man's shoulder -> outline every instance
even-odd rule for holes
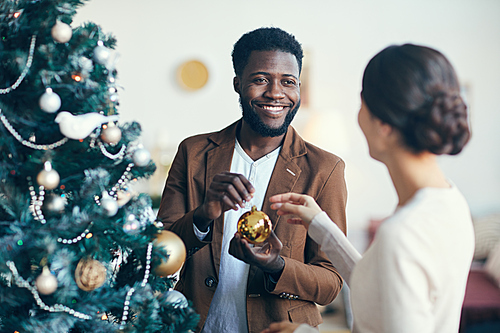
[[[343,160],[338,156],[319,147],[311,143],[304,140],[304,142],[306,149],[307,153],[307,157],[310,159],[316,159],[320,161],[320,163],[333,163],[335,164],[341,161],[343,162]]]
[[[235,136],[232,132],[234,132],[234,127],[236,126],[237,122],[232,124],[221,130],[199,134],[193,135],[186,138],[180,143],[180,146],[186,146],[190,147],[195,146],[205,146],[212,142],[218,144],[228,140],[228,138],[233,138],[230,140],[234,140]]]

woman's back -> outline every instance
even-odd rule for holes
[[[372,244],[355,267],[351,277],[351,292],[354,322],[354,332],[420,332],[457,332],[468,272],[474,251],[474,234],[469,209],[465,200],[456,187],[449,188],[424,188],[419,190],[406,205],[400,208],[381,225]]]

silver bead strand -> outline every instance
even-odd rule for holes
[[[66,137],[54,143],[45,145],[35,144],[22,138],[22,137],[13,127],[5,116],[0,110],[0,119],[3,124],[8,131],[13,135],[15,139],[25,146],[33,149],[40,150],[51,150],[59,147],[67,143],[69,139]]]
[[[60,304],[56,304],[53,306],[48,306],[41,300],[40,296],[35,287],[25,280],[20,276],[15,265],[12,261],[7,261],[6,264],[12,272],[14,279],[15,284],[19,287],[28,289],[33,295],[38,306],[42,309],[46,311],[53,312],[65,312],[78,318],[88,320],[92,319],[91,316],[74,310],[66,306]]]
[[[146,257],[146,263],[145,272],[143,280],[141,284],[141,287],[145,287],[148,282],[151,265],[151,259],[153,244],[151,241],[148,245],[148,247]]]
[[[105,146],[104,145],[100,140],[98,143],[98,144],[101,151],[103,155],[112,160],[119,159],[123,158],[124,154],[125,156],[126,146],[122,144],[122,146],[118,153],[114,154],[112,154],[106,150]]]
[[[30,209],[35,220],[39,221],[41,224],[45,224],[46,220],[41,209],[41,208],[43,204],[45,192],[43,184],[39,186],[39,195],[37,196],[35,189],[31,180],[31,177],[27,177],[28,182],[31,199]]]
[[[129,176],[130,172],[130,171],[134,165],[134,163],[129,163],[126,168],[124,172],[120,178],[114,186],[108,192],[108,194],[116,200],[117,198],[117,193],[120,188],[123,187],[125,182]],[[100,198],[97,194],[94,197],[96,204],[100,205]]]
[[[16,89],[21,84],[28,72],[32,64],[35,47],[36,41],[36,35],[31,36],[31,40],[29,52],[27,60],[26,65],[21,74],[14,84],[9,87],[1,89],[0,90],[0,94],[7,94]]]
[[[84,232],[83,232],[79,235],[71,239],[64,239],[60,237],[56,240],[60,243],[65,244],[74,244],[84,239],[90,232],[91,227],[93,226],[93,222],[90,222],[89,226],[86,228]]]

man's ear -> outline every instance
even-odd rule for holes
[[[235,76],[233,79],[233,87],[235,92],[239,94],[240,94],[240,81],[238,76]]]

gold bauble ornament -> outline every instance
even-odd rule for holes
[[[96,289],[102,286],[106,280],[107,272],[105,267],[103,264],[96,260],[88,258],[84,258],[79,261],[75,270],[75,280],[79,288],[85,291],[91,291]]]
[[[44,266],[42,273],[37,278],[35,282],[35,285],[37,289],[40,294],[47,295],[51,294],[57,289],[58,285],[57,279],[54,274],[52,274],[47,266]]]
[[[245,213],[239,218],[237,228],[238,233],[245,239],[251,243],[255,244],[263,242],[268,238],[271,233],[272,229],[272,224],[270,219],[268,215],[261,211],[257,210],[256,206],[253,206],[251,210]]]
[[[44,186],[46,190],[50,190],[54,189],[59,185],[60,177],[58,173],[58,172],[53,169],[51,164],[49,160],[44,163],[44,169],[38,173],[37,178],[37,183],[40,185]]]
[[[159,276],[167,276],[171,275],[175,273],[180,269],[186,258],[186,249],[184,243],[180,237],[171,231],[163,230],[157,236],[154,242],[154,246],[160,247],[169,255],[168,260],[162,260],[160,264],[155,268],[155,273]]]

